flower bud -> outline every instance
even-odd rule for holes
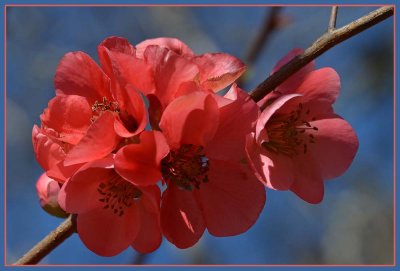
[[[50,178],[44,172],[37,181],[36,186],[37,193],[39,198],[41,207],[48,213],[54,216],[63,218],[69,216],[59,205],[57,200],[60,189],[58,182]]]

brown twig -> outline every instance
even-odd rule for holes
[[[305,50],[303,54],[297,56],[290,61],[273,74],[266,79],[253,90],[250,93],[251,97],[256,101],[260,101],[263,97],[269,93],[293,74],[317,57],[336,45],[361,32],[386,19],[393,15],[394,11],[394,6],[385,6],[374,11],[340,28],[327,32],[314,42],[310,47]]]
[[[330,20],[329,23],[328,28],[328,32],[332,32],[336,27],[337,14],[338,10],[338,6],[333,6],[331,12]]]
[[[37,244],[29,251],[14,264],[16,265],[31,265],[36,264],[66,239],[72,235],[75,231],[75,225],[73,217],[69,216],[68,218],[53,231],[49,234]]]

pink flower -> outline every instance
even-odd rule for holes
[[[84,136],[75,141],[75,138],[79,136],[79,132],[73,132],[73,127],[70,123],[77,123],[79,119],[78,115],[84,116],[83,110],[80,114],[76,111],[72,114],[69,112],[74,106],[65,103],[57,104],[57,100],[63,99],[68,100],[75,98],[77,96],[68,96],[64,97],[56,97],[49,102],[49,108],[41,115],[42,123],[42,129],[35,125],[32,132],[32,140],[36,158],[39,163],[46,172],[48,176],[62,182],[68,178],[85,162],[92,161],[103,157],[109,154],[118,144],[119,138],[112,129],[114,121],[114,116],[109,112],[103,113],[101,117],[89,126]],[[51,110],[59,106],[63,108],[58,111],[65,111],[69,113],[58,114],[57,110]],[[71,134],[63,134],[64,130],[71,131]],[[54,127],[59,130],[57,131],[50,127]]]
[[[208,53],[200,55],[195,55],[189,47],[180,40],[173,38],[158,38],[154,39],[150,39],[140,43],[136,46],[138,58],[143,57],[148,63],[152,64],[154,70],[156,74],[156,91],[161,92],[164,84],[172,88],[168,92],[176,92],[185,87],[181,85],[192,81],[198,81],[202,89],[208,89],[216,92],[233,83],[246,69],[245,65],[238,59],[230,55],[223,53]],[[173,88],[172,85],[177,85],[178,87]],[[169,76],[172,72],[173,76]]]
[[[134,58],[129,61],[136,61],[130,70],[134,70],[132,75],[135,79],[128,84],[115,74],[112,67],[118,64],[111,61],[110,58],[115,55],[124,55],[121,50],[125,53],[127,41],[121,38],[106,39],[99,47],[99,57],[102,64],[102,69],[87,55],[82,52],[75,52],[66,54],[61,61],[57,69],[54,81],[57,96],[51,100],[41,116],[41,128],[35,126],[32,133],[33,144],[37,160],[46,171],[49,176],[63,182],[84,163],[96,160],[104,157],[113,151],[121,141],[121,138],[129,138],[138,134],[143,131],[147,123],[147,114],[144,102],[139,91],[142,88],[146,88],[151,82],[150,74],[145,72],[150,70],[142,60]]]
[[[105,158],[86,164],[75,173],[63,186],[60,192],[58,201],[61,207],[70,213],[77,214],[77,231],[82,242],[92,251],[101,256],[113,256],[121,252],[130,246],[142,253],[148,253],[154,251],[160,246],[162,239],[159,219],[160,199],[160,189],[155,185],[140,187],[124,179],[114,171],[114,159],[110,156]]]
[[[58,182],[50,178],[44,173],[37,179],[36,187],[37,193],[39,198],[41,207],[47,212],[52,215],[59,217],[66,217],[67,215],[60,207],[57,200],[60,189],[60,186]]]
[[[34,125],[32,132],[32,138],[33,146],[36,158],[41,167],[43,168],[48,176],[62,183],[74,173],[82,164],[78,164],[69,166],[64,166],[64,161],[67,153],[72,145],[60,141],[58,138],[58,133],[52,129],[48,128],[39,128],[38,126]]]
[[[160,127],[168,143],[170,152],[161,162],[161,173],[167,187],[162,196],[161,213],[161,225],[164,236],[179,248],[186,248],[194,245],[202,235],[206,227],[213,236],[228,236],[240,234],[247,230],[254,224],[260,213],[265,202],[265,191],[263,186],[254,176],[245,161],[245,135],[250,132],[258,115],[258,108],[248,95],[234,85],[225,97],[220,97],[212,93],[196,92],[176,98],[166,108],[162,116]],[[130,145],[121,149],[116,155],[116,170],[125,178],[133,182],[139,178],[129,174],[129,168],[136,169],[136,161],[131,160],[137,153],[134,149],[130,150]]]
[[[281,190],[291,190],[304,200],[310,203],[318,203],[323,199],[324,191],[323,180],[338,177],[345,172],[353,160],[358,148],[358,139],[352,127],[344,120],[333,112],[332,105],[339,94],[340,88],[340,82],[339,77],[333,69],[327,68],[313,70],[313,64],[309,64],[267,96],[262,102],[269,104],[258,119],[255,132],[248,136],[246,146],[249,161],[259,179],[269,188]],[[296,50],[278,64],[282,65],[300,51]]]
[[[119,80],[133,84],[136,79],[131,67],[135,65],[137,58],[142,60],[151,67],[151,73],[154,80],[147,83],[145,87],[139,88],[147,97],[150,103],[150,123],[157,129],[162,113],[168,104],[176,98],[194,91],[211,91],[216,92],[224,88],[234,82],[245,70],[245,65],[238,59],[225,53],[209,53],[201,55],[195,55],[189,47],[180,40],[173,38],[158,38],[147,40],[138,44],[135,51],[132,45],[128,44],[120,47],[125,47],[123,54],[114,55],[110,55],[111,62],[119,64],[113,65],[114,73],[119,75]],[[114,37],[110,39],[119,39]]]

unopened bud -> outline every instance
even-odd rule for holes
[[[41,207],[48,213],[54,216],[64,218],[69,215],[63,210],[61,208],[58,203],[57,197],[60,190],[60,186],[58,182],[50,178],[44,172],[39,178],[36,184],[36,188],[40,202]]]

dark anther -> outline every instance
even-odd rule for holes
[[[180,188],[191,191],[195,188],[200,189],[201,182],[205,183],[209,180],[207,175],[209,168],[209,162],[203,153],[203,147],[189,144],[185,144],[176,150],[172,150],[167,157],[162,160],[161,169],[164,179],[171,181]]]
[[[114,214],[121,216],[124,214],[124,209],[132,206],[133,201],[141,197],[142,192],[133,185],[118,176],[105,183],[100,183],[97,190],[102,197],[99,198],[99,201],[106,204],[102,208],[106,209],[110,208]]]

